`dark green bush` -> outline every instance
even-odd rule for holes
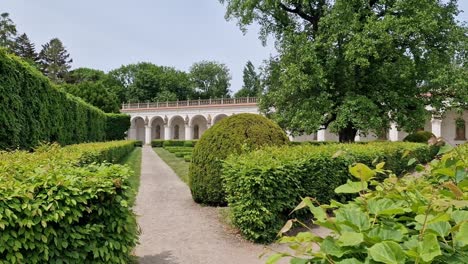
[[[259,242],[268,242],[272,241],[291,211],[304,196],[316,198],[319,203],[329,203],[332,198],[342,202],[351,197],[335,194],[334,189],[343,184],[350,178],[348,167],[357,161],[369,165],[373,163],[386,161],[385,169],[389,169],[398,174],[411,169],[408,165],[408,161],[412,158],[416,158],[421,162],[427,162],[435,156],[435,148],[423,144],[398,142],[386,143],[377,142],[365,144],[331,144],[320,146],[307,145],[290,147],[274,147],[240,155],[232,156],[225,161],[223,171],[224,187],[229,205],[232,209],[233,221],[246,238]]]
[[[281,128],[272,121],[260,115],[252,114],[237,114],[223,119],[205,132],[194,148],[192,159],[189,170],[189,183],[194,201],[205,204],[214,205],[222,205],[226,204],[225,195],[222,185],[221,171],[222,169],[222,162],[228,155],[245,151],[254,150],[264,146],[283,145],[289,142],[288,138]]]
[[[195,146],[198,141],[199,140],[187,140],[184,142],[184,146],[187,147],[195,147]]]
[[[0,152],[0,263],[129,263],[129,258],[138,240],[137,226],[134,213],[127,203],[132,193],[128,178],[132,173],[126,166],[105,164],[97,164],[105,159],[98,155],[86,155],[87,151],[100,152],[105,156],[109,156],[111,152],[118,156],[122,155],[122,151],[109,151],[109,144],[115,147],[126,146],[133,146],[127,142],[113,142],[82,146],[78,145],[62,148],[56,145],[39,147],[32,153],[22,151]],[[81,157],[97,157],[96,163],[80,162]]]
[[[424,143],[428,143],[428,141],[431,137],[435,137],[436,136],[432,133],[428,131],[420,131],[410,134],[403,139],[403,141],[409,142]]]
[[[125,114],[112,114],[108,113],[110,114],[106,114],[107,121],[106,122],[106,139],[107,141],[118,140],[123,140],[127,136],[126,133],[129,129],[130,125],[130,116]]]
[[[191,162],[192,158],[192,155],[186,155],[185,154],[184,159],[186,162]]]
[[[163,140],[157,139],[159,140],[152,140],[151,144],[153,148],[154,147],[163,147],[164,140]]]
[[[176,146],[182,146],[180,147],[184,146],[184,142],[186,141],[182,140],[165,140],[163,144],[163,147]]]
[[[25,62],[15,56],[7,54],[5,50],[0,49],[0,136],[0,149],[30,149],[42,142],[57,142],[63,145],[85,142],[102,141],[106,138],[106,116],[104,112],[59,89],[38,71]]]
[[[139,140],[135,140],[134,142],[134,146],[137,147],[142,147],[143,145],[143,141]]]

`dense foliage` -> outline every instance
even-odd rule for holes
[[[255,97],[259,96],[262,90],[261,87],[260,76],[256,73],[255,68],[255,67],[251,61],[248,61],[243,71],[243,85],[242,87],[235,95],[236,98],[249,97]]]
[[[40,68],[44,75],[46,75],[49,79],[55,83],[62,83],[67,75],[73,61],[70,57],[70,55],[64,46],[61,40],[57,38],[53,38],[46,44],[42,45],[42,49],[39,55],[39,60]]]
[[[205,204],[214,205],[222,205],[226,203],[225,193],[223,189],[221,176],[222,166],[222,162],[228,155],[241,153],[242,151],[253,150],[266,146],[275,146],[287,144],[288,138],[281,128],[276,124],[270,120],[260,115],[252,114],[238,114],[223,119],[205,132],[194,148],[192,161],[189,171],[189,183],[194,201]]]
[[[9,15],[9,13],[4,12],[0,13],[0,47],[6,48],[12,51],[15,45],[15,38],[17,31],[16,26],[12,20]]]
[[[271,255],[267,263],[273,264],[283,257],[291,257],[291,263],[446,263],[450,264],[467,263],[468,257],[468,181],[467,173],[468,161],[468,145],[466,144],[439,159],[432,161],[427,169],[419,164],[418,170],[424,173],[418,177],[411,175],[399,178],[389,170],[384,162],[377,164],[373,170],[360,162],[349,169],[350,173],[359,181],[351,181],[335,189],[337,193],[350,193],[359,194],[359,197],[346,204],[333,201],[328,205],[319,203],[314,199],[305,197],[296,209],[308,208],[313,215],[313,223],[330,230],[331,234],[321,238],[312,232],[302,232],[294,236],[281,238],[279,242],[288,244],[293,251]],[[390,175],[383,183],[373,180],[377,174]],[[287,232],[296,220],[289,220],[280,233]],[[318,250],[312,250],[314,244],[318,245]],[[440,153],[449,150],[445,146]],[[332,215],[327,212],[333,210]]]
[[[2,104],[0,111],[0,149],[11,148],[30,148],[42,141],[53,142],[58,142],[62,144],[69,144],[90,141],[101,141],[105,139],[106,115],[98,109],[87,104],[82,101],[59,90],[37,71],[16,57],[7,54],[5,50],[0,50],[0,93],[0,100]]]
[[[130,125],[130,116],[125,114],[110,114],[112,113],[106,114],[106,116],[107,120],[106,121],[106,140],[121,140],[123,139],[128,135],[126,134],[129,129]]]
[[[118,113],[120,108],[120,104],[117,95],[102,82],[82,82],[73,85],[71,84],[67,84],[62,86],[66,92],[78,97],[82,99],[88,103],[98,108],[107,113]]]
[[[428,143],[429,139],[430,139],[436,136],[432,133],[428,131],[420,131],[410,134],[403,139],[403,141],[411,142],[424,143]]]
[[[351,196],[335,194],[334,189],[349,180],[348,166],[358,162],[370,165],[376,162],[386,162],[386,167],[399,174],[414,167],[408,165],[409,159],[414,158],[422,162],[427,162],[435,156],[437,149],[423,144],[396,142],[389,143],[383,142],[365,144],[330,144],[318,146],[306,145],[291,147],[269,148],[231,157],[225,161],[223,171],[224,187],[229,205],[232,210],[233,222],[245,237],[256,242],[271,242],[291,211],[295,207],[302,197],[314,197],[319,203],[328,203],[332,198],[344,203]]]
[[[279,1],[261,0],[220,0],[227,8],[226,18],[237,20],[242,29],[255,22],[261,26],[260,33],[264,41],[271,35],[275,38],[278,55],[270,60],[266,68],[264,81],[265,89],[261,100],[262,110],[273,117],[281,126],[294,133],[313,133],[324,126],[339,134],[340,141],[353,141],[357,132],[379,132],[394,122],[403,130],[414,131],[423,124],[427,116],[425,106],[430,104],[437,110],[444,110],[448,98],[454,99],[452,105],[467,105],[468,93],[466,87],[468,80],[467,55],[468,41],[467,26],[458,24],[456,17],[459,12],[456,0],[449,1],[431,0],[424,1],[352,0],[304,0],[300,1],[284,0]]]
[[[199,98],[203,99],[229,97],[230,92],[229,89],[230,85],[231,77],[229,70],[225,64],[220,63],[213,61],[201,61],[192,65],[190,69],[190,79],[194,87],[194,92],[195,98]]]
[[[133,150],[133,142],[127,140],[121,142],[99,143],[77,145],[61,148],[56,145],[38,147],[33,153],[22,151],[0,152],[0,242],[0,263],[113,263],[126,264],[133,249],[137,242],[137,229],[134,212],[126,205],[132,195],[128,179],[132,172],[126,166],[103,164],[104,160],[117,161]]]

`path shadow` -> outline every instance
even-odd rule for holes
[[[138,263],[141,264],[179,264],[175,258],[172,254],[171,251],[164,251],[159,254],[153,255],[147,255],[140,257],[139,256]]]

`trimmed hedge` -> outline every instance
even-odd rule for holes
[[[163,143],[163,147],[174,146],[182,146],[180,147],[184,146],[185,141],[183,140],[165,140]]]
[[[41,142],[57,142],[62,145],[89,142],[102,141],[106,139],[115,139],[120,138],[122,131],[128,129],[129,125],[125,128],[122,119],[117,124],[113,123],[115,115],[107,115],[99,109],[67,93],[53,84],[37,70],[16,56],[8,54],[4,49],[0,49],[0,99],[0,149],[32,149]]]
[[[428,162],[437,154],[437,148],[422,144],[397,142],[388,143],[383,142],[363,144],[331,144],[320,146],[305,145],[294,147],[274,147],[248,153],[232,156],[225,161],[223,171],[224,187],[229,205],[232,209],[233,221],[245,237],[256,242],[271,242],[292,210],[301,201],[301,197],[314,197],[321,203],[329,203],[332,198],[342,202],[351,197],[342,195],[336,195],[334,189],[343,184],[350,178],[348,167],[357,161],[370,166],[374,163],[386,161],[385,169],[389,169],[399,174],[412,168],[408,166],[408,162],[412,157],[416,158],[421,162]]]
[[[128,131],[131,124],[130,121],[130,116],[125,114],[106,114],[106,139],[107,141],[118,140],[123,140],[127,136],[126,133]]]
[[[409,142],[424,143],[428,143],[428,142],[431,137],[435,137],[435,136],[432,132],[426,131],[420,131],[413,133],[406,136],[403,140],[404,141]]]
[[[91,145],[87,144],[61,148],[56,145],[47,145],[39,147],[32,153],[22,151],[0,152],[0,263],[129,263],[129,257],[138,240],[137,226],[134,213],[127,203],[132,193],[128,179],[131,173],[128,167],[120,165],[99,164],[103,159],[116,160],[123,155],[123,150],[132,150],[133,142],[112,142]],[[96,160],[88,159],[96,156]],[[83,163],[82,157],[87,157]],[[94,154],[88,155],[89,150]],[[112,151],[112,147],[119,150]]]
[[[184,161],[187,162],[191,162],[192,158],[192,155],[185,155],[184,157]]]
[[[289,140],[283,130],[274,122],[260,115],[254,114],[238,114],[223,119],[205,132],[194,148],[192,156],[192,161],[189,168],[189,184],[194,202],[212,205],[222,205],[226,204],[225,194],[222,185],[222,162],[228,155],[245,151],[254,150],[264,146],[283,145],[287,144]]]
[[[187,147],[193,147],[191,148],[195,147],[195,146],[198,141],[199,140],[187,140],[184,142],[184,146]]]
[[[152,140],[151,145],[153,147],[163,147],[164,140]]]

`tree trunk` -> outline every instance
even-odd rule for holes
[[[348,124],[346,128],[341,129],[339,133],[339,141],[343,143],[350,143],[354,142],[356,134],[357,134],[357,129],[354,128],[352,124]]]

